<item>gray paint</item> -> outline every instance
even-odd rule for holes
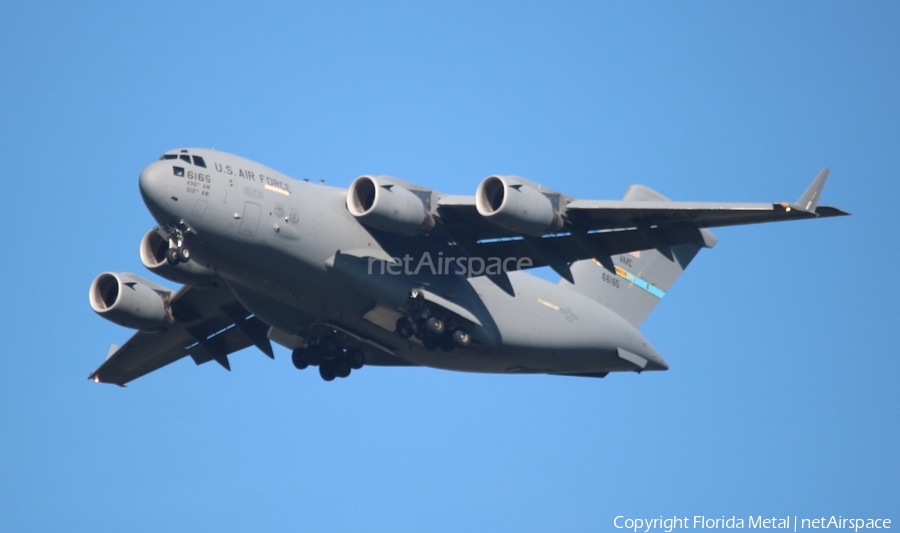
[[[368,224],[360,212],[347,211],[347,190],[296,180],[260,164],[231,154],[201,149],[176,149],[205,158],[206,169],[175,160],[161,160],[147,165],[138,180],[142,197],[160,226],[157,232],[190,250],[190,262],[174,266],[161,263],[159,236],[141,248],[145,265],[161,275],[193,284],[165,297],[175,322],[152,334],[138,333],[91,375],[92,379],[121,385],[176,360],[190,355],[198,365],[213,360],[229,369],[228,354],[252,345],[270,354],[269,338],[308,347],[329,336],[346,348],[363,350],[368,365],[415,365],[470,372],[537,373],[599,377],[615,371],[667,370],[668,364],[636,328],[660,300],[652,291],[667,291],[697,252],[716,243],[705,227],[842,215],[839,209],[816,206],[825,179],[821,174],[802,198],[804,210],[792,204],[723,204],[671,202],[648,188],[633,185],[622,201],[577,200],[517,177],[516,183],[546,197],[557,214],[545,238],[515,234],[516,223],[495,224],[478,214],[474,197],[451,196],[386,177],[377,178],[412,194],[383,212],[410,205],[427,210],[420,229],[412,236],[406,223],[399,232],[379,215],[377,224]],[[400,275],[390,275],[391,257],[484,258],[502,251],[538,265],[549,264],[575,282],[554,284],[517,270],[496,276],[401,271]],[[423,340],[401,338],[390,325],[397,317],[419,313],[423,306],[444,319],[447,326],[470,332],[472,344],[449,351],[425,348]],[[640,278],[629,284],[616,267]],[[419,221],[421,217],[398,212],[398,219]]]

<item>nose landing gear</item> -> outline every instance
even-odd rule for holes
[[[175,248],[169,248],[166,252],[166,260],[170,265],[174,266],[180,263],[186,263],[190,261],[190,252],[188,248],[182,246]]]
[[[174,266],[180,263],[186,263],[190,261],[191,257],[191,253],[184,243],[184,232],[177,228],[171,229],[169,240],[169,247],[165,254],[167,262],[171,265]]]
[[[349,376],[352,370],[359,370],[365,365],[365,355],[363,351],[357,348],[344,348],[340,346],[335,338],[331,336],[326,336],[307,346],[295,349],[292,353],[292,362],[297,369],[302,370],[312,365],[319,367],[319,373],[323,380],[332,381],[336,378],[345,378]]]

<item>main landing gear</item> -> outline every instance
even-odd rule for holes
[[[341,348],[332,336],[326,336],[315,343],[293,350],[292,355],[292,362],[297,369],[302,370],[310,366],[318,366],[320,375],[324,381],[331,381],[337,378],[347,378],[353,370],[361,369],[365,363],[365,356],[363,351],[358,348]]]
[[[466,328],[450,324],[445,320],[436,316],[431,316],[427,308],[424,308],[413,316],[402,317],[396,321],[396,333],[405,340],[414,336],[422,341],[423,346],[427,349],[432,350],[439,348],[448,353],[457,347],[467,348],[471,342],[471,337]]]

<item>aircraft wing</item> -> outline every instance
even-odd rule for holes
[[[473,242],[484,239],[493,239],[515,237],[517,233],[497,226],[488,221],[477,212],[475,196],[455,195],[441,197],[438,202],[437,209],[441,222],[440,228],[446,231],[455,239],[468,239]]]
[[[643,192],[627,193],[625,200],[570,200],[560,196],[558,200],[565,224],[561,230],[538,237],[519,234],[494,226],[477,212],[474,196],[449,196],[441,198],[437,205],[444,232],[472,257],[491,258],[530,257],[533,267],[550,266],[564,277],[569,278],[567,264],[577,260],[596,258],[612,271],[614,266],[608,256],[653,248],[668,256],[666,248],[680,244],[693,243],[708,247],[714,246],[716,238],[704,228],[840,216],[849,214],[834,207],[817,205],[829,171],[824,168],[796,203],[753,203],[673,202],[648,189],[636,187]]]
[[[197,365],[214,360],[230,371],[227,355],[253,345],[270,357],[274,356],[267,336],[268,326],[248,312],[236,299],[228,288],[223,285],[215,288],[183,287],[170,299],[175,323],[164,331],[153,333],[137,332],[120,349],[113,346],[105,362],[88,377],[94,381],[122,385],[187,356],[191,357]]]
[[[577,200],[567,205],[567,215],[583,227],[595,230],[635,227],[653,227],[687,225],[699,228],[707,228],[790,220],[837,216],[848,214],[833,207],[824,206],[808,211],[787,203],[727,203],[615,201]]]
[[[797,202],[749,203],[673,202],[658,195],[655,199],[642,198],[638,200],[579,200],[564,197],[554,192],[547,195],[559,203],[560,210],[566,220],[566,227],[558,233],[599,231],[604,230],[686,225],[697,228],[706,228],[767,222],[839,216],[849,214],[834,207],[817,205],[829,171],[823,169]],[[510,238],[520,236],[514,232],[496,226],[479,214],[475,206],[475,196],[450,195],[439,198],[437,208],[444,229],[453,234],[475,237],[479,240]]]

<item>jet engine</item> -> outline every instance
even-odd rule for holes
[[[485,178],[480,184],[476,193],[476,206],[478,213],[496,225],[515,232],[535,236],[540,236],[547,232],[561,229],[563,225],[562,219],[548,197],[543,194],[529,182],[515,176],[501,176],[496,175]]]
[[[203,266],[193,260],[185,263],[181,262],[175,265],[170,264],[166,259],[166,253],[169,248],[169,241],[154,228],[146,234],[141,241],[140,248],[140,260],[147,269],[163,278],[179,283],[194,286],[201,286],[208,285],[215,275],[214,271]]]
[[[157,331],[174,322],[169,302],[171,292],[149,281],[129,273],[116,273],[108,272],[100,275],[92,282],[89,294],[89,298],[92,309],[102,317],[122,326],[146,332]]]
[[[434,226],[434,219],[427,211],[421,198],[403,186],[400,181],[386,176],[361,176],[352,183],[348,190],[346,203],[348,211],[361,222],[372,227],[393,233],[411,236],[421,230],[427,231]]]

